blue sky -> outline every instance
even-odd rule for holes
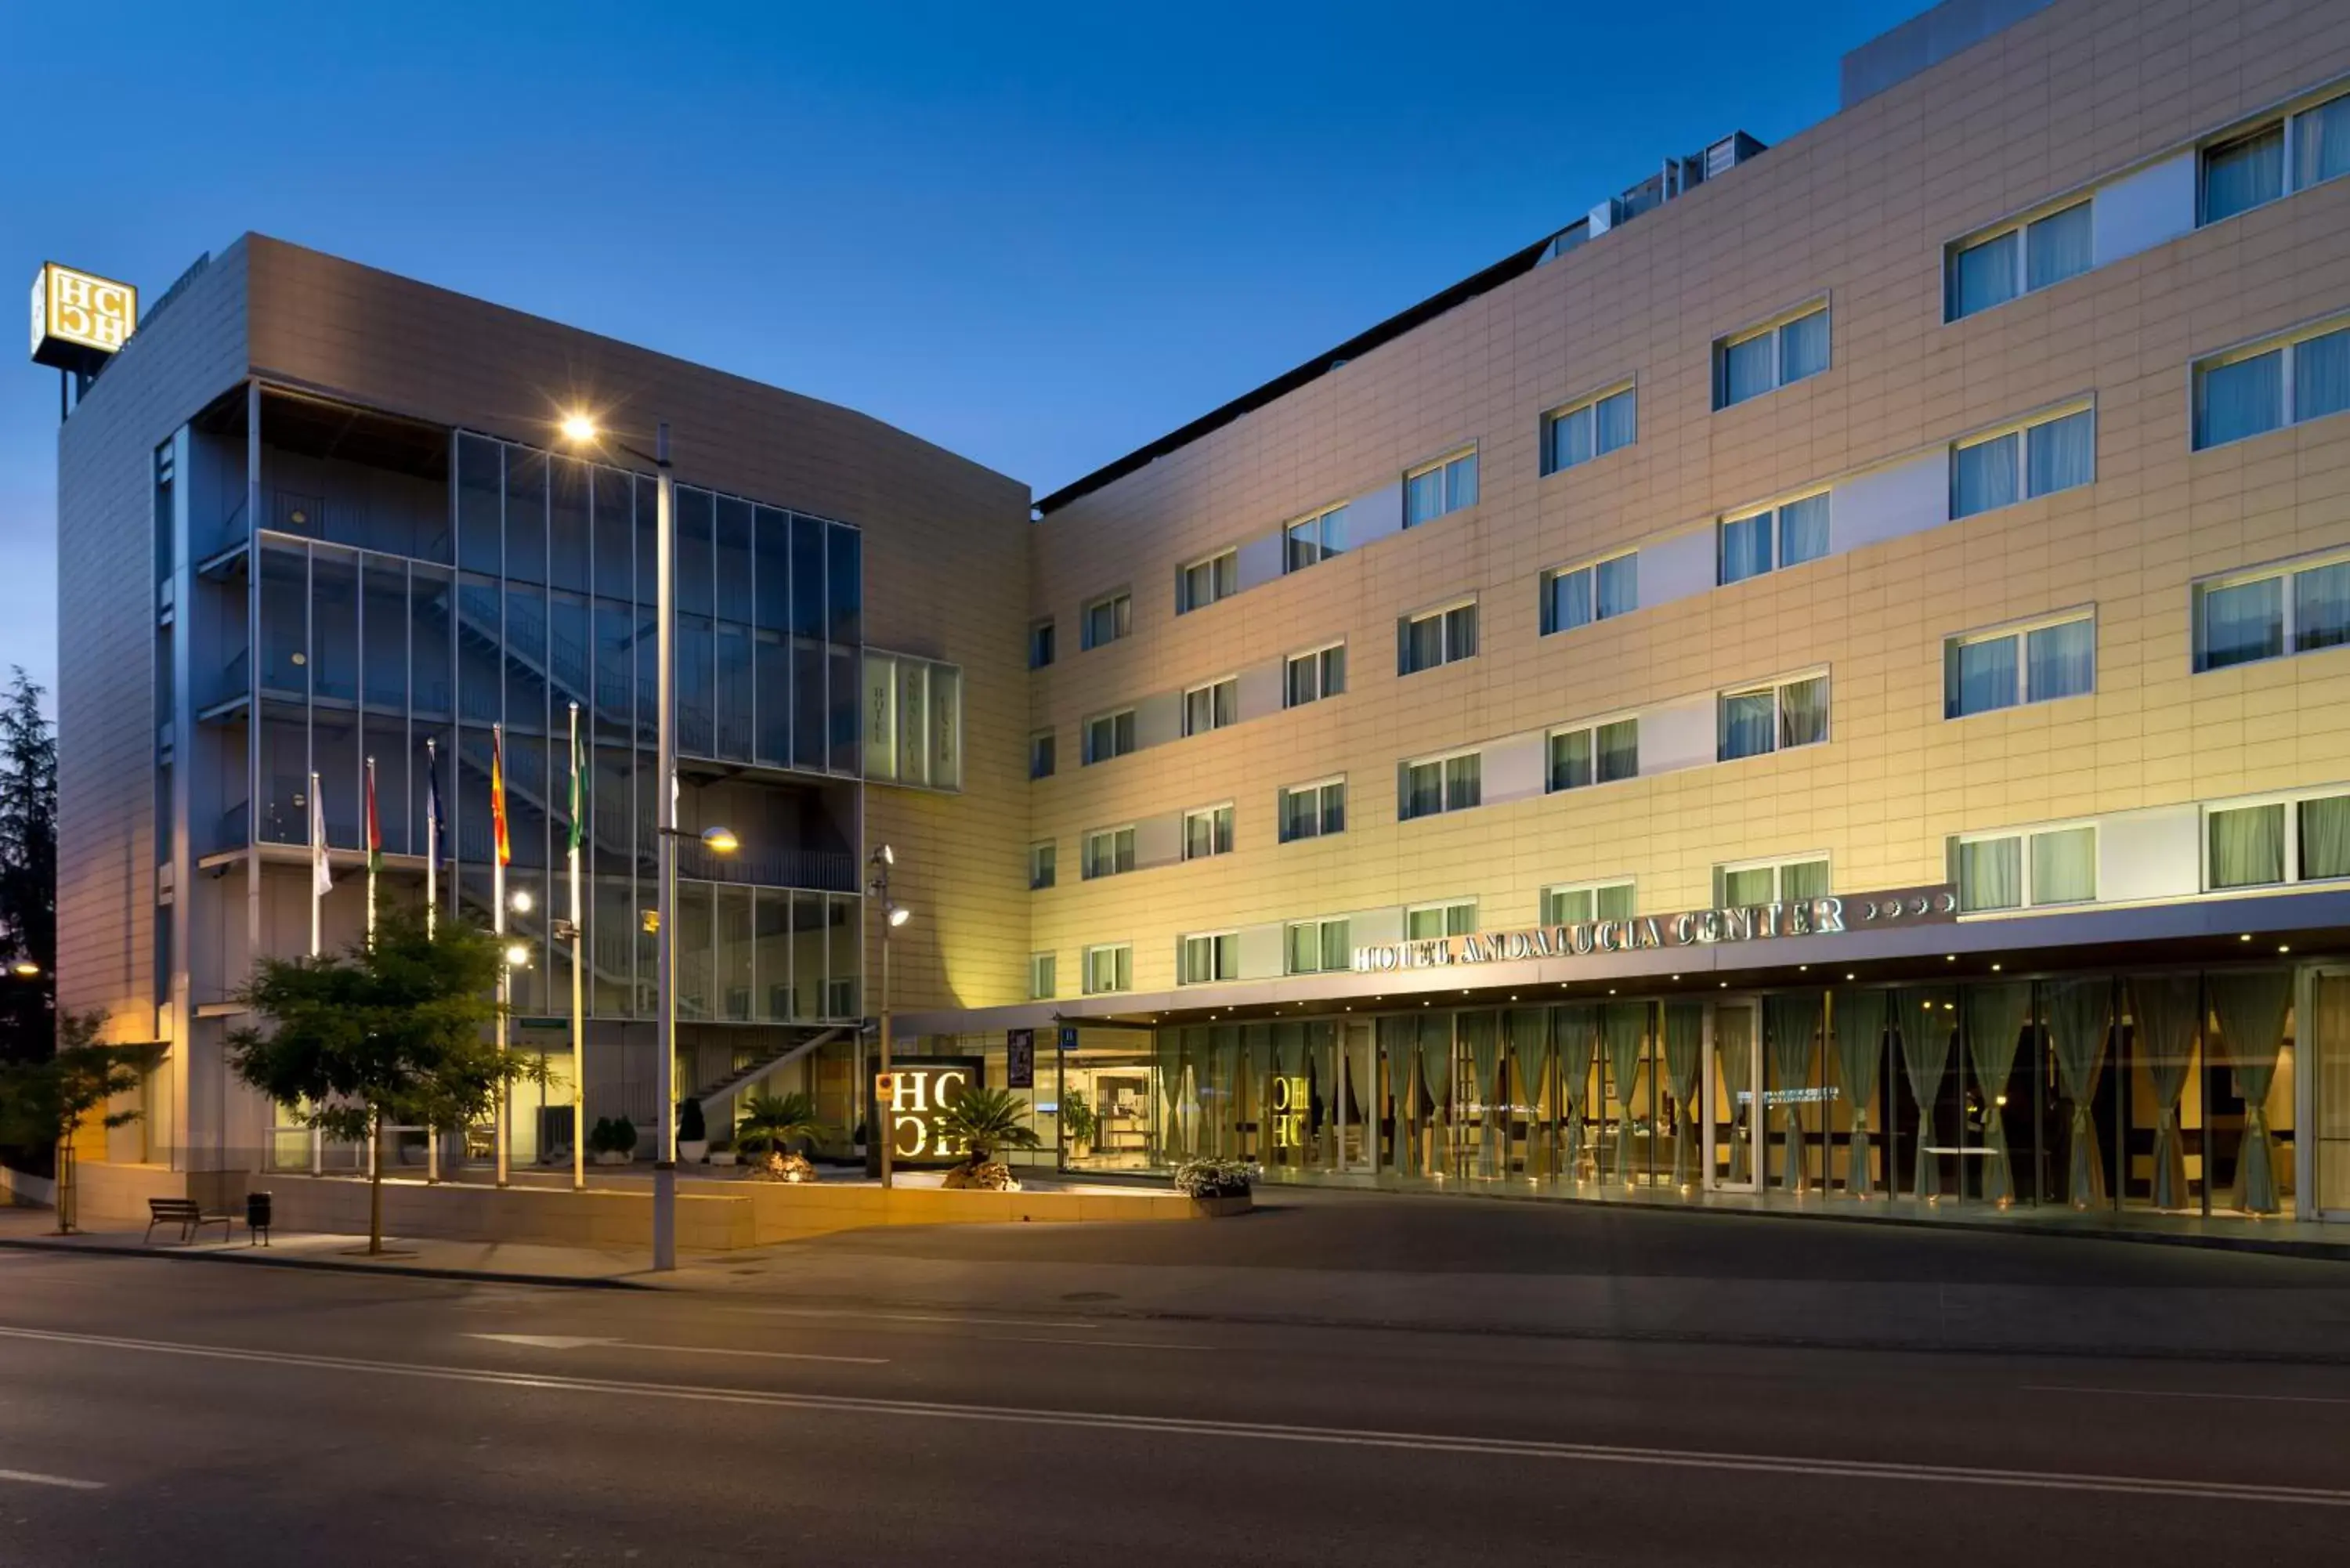
[[[1554,229],[1677,153],[1740,128],[1774,143],[1834,111],[1839,54],[1923,8],[1924,0],[1684,1],[1668,9],[1578,4],[1253,5],[640,4],[415,0],[366,7],[253,0],[198,6],[131,0],[95,31],[66,12],[26,6],[0,55],[0,112],[14,155],[0,163],[0,279],[18,300],[45,258],[163,288],[198,254],[253,228],[865,410],[1050,491]],[[54,376],[17,358],[0,382],[0,659],[55,683]]]

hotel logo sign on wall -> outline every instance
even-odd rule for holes
[[[36,275],[31,296],[31,358],[36,363],[89,375],[121,348],[136,328],[138,296],[134,286],[48,262]]]
[[[1928,888],[1723,908],[1667,915],[1605,919],[1355,948],[1352,969],[1363,972],[1514,961],[1670,948],[1700,947],[1791,937],[1845,934],[1850,930],[1950,922],[1956,918],[1957,898],[1949,885]]]

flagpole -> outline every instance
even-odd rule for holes
[[[584,1051],[583,957],[580,864],[587,793],[582,776],[578,728],[579,706],[575,701],[569,704],[570,815],[571,818],[567,859],[569,919],[571,925],[571,1040],[573,1055],[571,1092],[574,1190],[585,1189]]]
[[[380,857],[380,838],[377,823],[376,767],[375,758],[370,754],[365,759],[366,774],[366,833],[367,836],[366,938],[368,947],[371,951],[376,932],[378,867]]]
[[[502,763],[502,725],[493,723],[493,877],[494,929],[499,952],[495,1050],[502,1062],[508,1050],[512,968],[505,952],[506,914],[504,779]],[[495,1185],[502,1189],[509,1186],[510,1168],[508,1095],[502,1079],[495,1098],[496,1120],[494,1132]]]
[[[428,940],[434,938],[437,929],[437,867],[440,846],[436,748],[434,739],[428,736],[425,742],[428,776],[425,804],[426,919]],[[427,1127],[428,1183],[437,1183],[440,1179],[441,1129]]]

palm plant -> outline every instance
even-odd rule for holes
[[[1001,1147],[1036,1147],[1040,1139],[1027,1122],[1028,1108],[1024,1102],[1005,1090],[969,1086],[938,1114],[935,1126],[942,1136],[967,1145],[966,1165],[973,1168],[988,1161],[992,1150]]]
[[[785,1095],[755,1094],[748,1097],[735,1128],[736,1147],[744,1153],[764,1152],[772,1154],[786,1151],[791,1144],[803,1139],[816,1140],[827,1136],[831,1129],[819,1119],[812,1096],[803,1091]]]

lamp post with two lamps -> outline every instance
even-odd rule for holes
[[[877,1085],[886,1085],[891,1103],[884,1104],[879,1094],[876,1094],[868,1135],[878,1139],[879,1183],[885,1190],[893,1185],[895,1077],[891,1066],[892,1023],[890,998],[890,940],[893,931],[909,921],[911,911],[889,898],[889,877],[896,860],[891,846],[884,844],[875,848],[868,858],[875,872],[869,888],[882,912]]]

